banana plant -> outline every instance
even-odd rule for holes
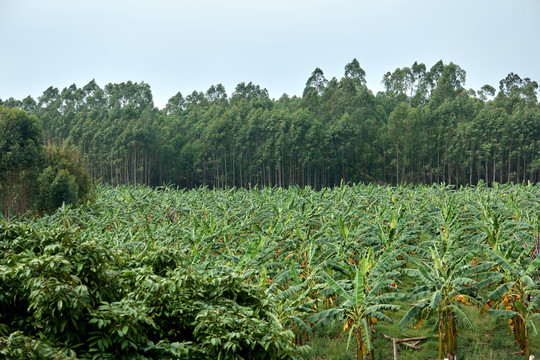
[[[480,221],[476,222],[476,226],[484,240],[493,250],[498,244],[512,239],[514,234],[529,231],[532,226],[522,219],[522,209],[516,210],[518,207],[512,199],[505,199],[505,202],[500,205],[494,200],[488,198],[480,200],[477,205],[478,212],[480,215]]]
[[[312,333],[310,325],[305,318],[316,311],[316,299],[310,298],[310,292],[312,292],[312,288],[309,284],[313,275],[303,281],[299,276],[296,269],[296,264],[292,263],[290,269],[286,269],[277,274],[275,280],[271,282],[266,292],[270,296],[277,302],[276,314],[281,324],[292,331],[295,337],[295,345],[303,346],[303,340],[312,335]],[[267,282],[262,280],[264,276],[261,276],[261,285],[265,286]],[[323,284],[317,284],[314,288],[320,288]]]
[[[324,326],[335,320],[345,321],[343,330],[349,333],[347,348],[349,348],[352,339],[356,339],[357,353],[357,360],[374,359],[373,347],[371,333],[373,318],[391,323],[392,319],[385,312],[401,308],[391,302],[399,298],[399,294],[392,290],[396,290],[392,286],[399,273],[396,269],[403,263],[395,260],[398,251],[385,250],[377,259],[374,255],[374,249],[370,247],[368,251],[363,254],[354,274],[354,279],[335,280],[329,273],[323,271],[323,275],[327,282],[329,290],[334,292],[339,298],[334,307],[311,316],[308,320],[316,323],[316,327]]]
[[[478,295],[475,287],[476,283],[475,276],[485,270],[485,266],[473,266],[475,256],[482,250],[481,245],[466,237],[465,228],[463,224],[464,217],[459,216],[459,205],[452,200],[444,200],[439,202],[437,211],[432,215],[433,227],[439,230],[437,235],[425,245],[423,250],[430,254],[430,258],[419,259],[418,255],[407,255],[408,262],[416,268],[404,269],[406,274],[418,280],[418,284],[412,291],[410,295],[412,300],[416,302],[400,321],[400,326],[404,327],[415,319],[420,322],[424,319],[436,316],[438,331],[438,358],[455,359],[455,353],[457,346],[457,324],[472,330],[473,326],[469,318],[461,309],[461,305],[482,305],[482,300]]]
[[[482,302],[474,291],[475,280],[473,279],[476,272],[475,268],[471,267],[470,261],[475,254],[468,255],[464,254],[462,260],[456,259],[440,258],[440,253],[433,248],[431,262],[427,263],[415,257],[408,256],[408,261],[418,267],[414,269],[409,269],[405,272],[410,276],[419,279],[419,285],[411,291],[410,299],[416,302],[400,321],[400,326],[404,327],[413,320],[417,320],[421,324],[423,320],[436,315],[438,330],[438,358],[455,359],[455,353],[457,346],[457,326],[460,325],[470,330],[475,330],[468,316],[461,310],[461,305],[474,305],[481,306]]]
[[[498,266],[499,272],[494,273],[493,277],[500,279],[502,283],[495,290],[488,294],[489,298],[496,301],[495,308],[490,310],[490,314],[504,318],[510,321],[515,340],[519,344],[521,352],[528,358],[530,354],[529,334],[539,335],[533,320],[540,318],[540,286],[534,278],[540,275],[540,256],[532,260],[529,256],[530,250],[522,245],[526,242],[522,240],[514,243],[509,243],[504,249],[502,245],[488,251],[488,255]]]

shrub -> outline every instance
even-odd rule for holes
[[[37,231],[30,225],[0,222],[0,306],[0,354],[26,358],[63,358],[79,356],[85,358],[169,358],[206,359],[210,358],[237,359],[287,359],[299,357],[303,351],[293,345],[293,334],[283,328],[273,312],[274,304],[259,286],[247,282],[236,276],[217,271],[210,272],[201,265],[185,266],[182,251],[168,251],[155,244],[157,251],[148,251],[136,257],[119,250],[113,250],[97,243],[81,240],[79,234],[72,230]],[[23,342],[28,350],[23,356],[15,349]]]

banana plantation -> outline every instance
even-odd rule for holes
[[[531,184],[486,186],[481,182],[475,187],[344,185],[315,191],[309,187],[242,189],[244,188],[179,190],[171,187],[99,186],[92,202],[78,206],[63,206],[50,215],[39,218],[15,218],[0,222],[0,357],[12,359],[326,359],[316,351],[317,342],[328,336],[341,344],[341,358],[374,359],[463,359],[490,353],[493,359],[528,359],[530,355],[540,356],[540,186]],[[496,324],[506,345],[490,334],[484,323]],[[480,338],[475,351],[465,339],[465,333]],[[402,340],[416,338],[415,343]]]

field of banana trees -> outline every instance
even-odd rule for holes
[[[310,188],[212,189],[183,190],[126,186],[98,188],[94,202],[78,207],[62,207],[50,216],[0,221],[0,355],[13,358],[100,358],[277,359],[326,358],[315,352],[317,341],[327,337],[341,341],[342,358],[389,359],[395,355],[402,359],[466,358],[474,354],[462,334],[476,334],[483,349],[497,349],[494,359],[528,359],[529,355],[540,356],[540,185],[495,185],[491,187],[405,186],[346,185],[314,191]],[[489,332],[494,329],[503,333],[509,342],[503,344]]]

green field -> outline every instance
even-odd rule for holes
[[[37,358],[221,358],[225,359],[262,358],[354,359],[358,356],[393,359],[392,339],[421,338],[398,346],[399,359],[437,359],[441,345],[443,354],[455,352],[458,359],[525,359],[524,351],[540,357],[540,337],[535,334],[540,327],[539,256],[533,261],[533,251],[540,241],[540,185],[496,185],[492,187],[404,186],[347,185],[315,191],[307,187],[215,190],[204,188],[193,190],[139,187],[99,187],[94,202],[78,207],[62,207],[51,215],[39,218],[29,217],[0,222],[0,354],[13,358],[32,358],[31,353],[40,354]],[[439,330],[446,335],[439,344]]]

